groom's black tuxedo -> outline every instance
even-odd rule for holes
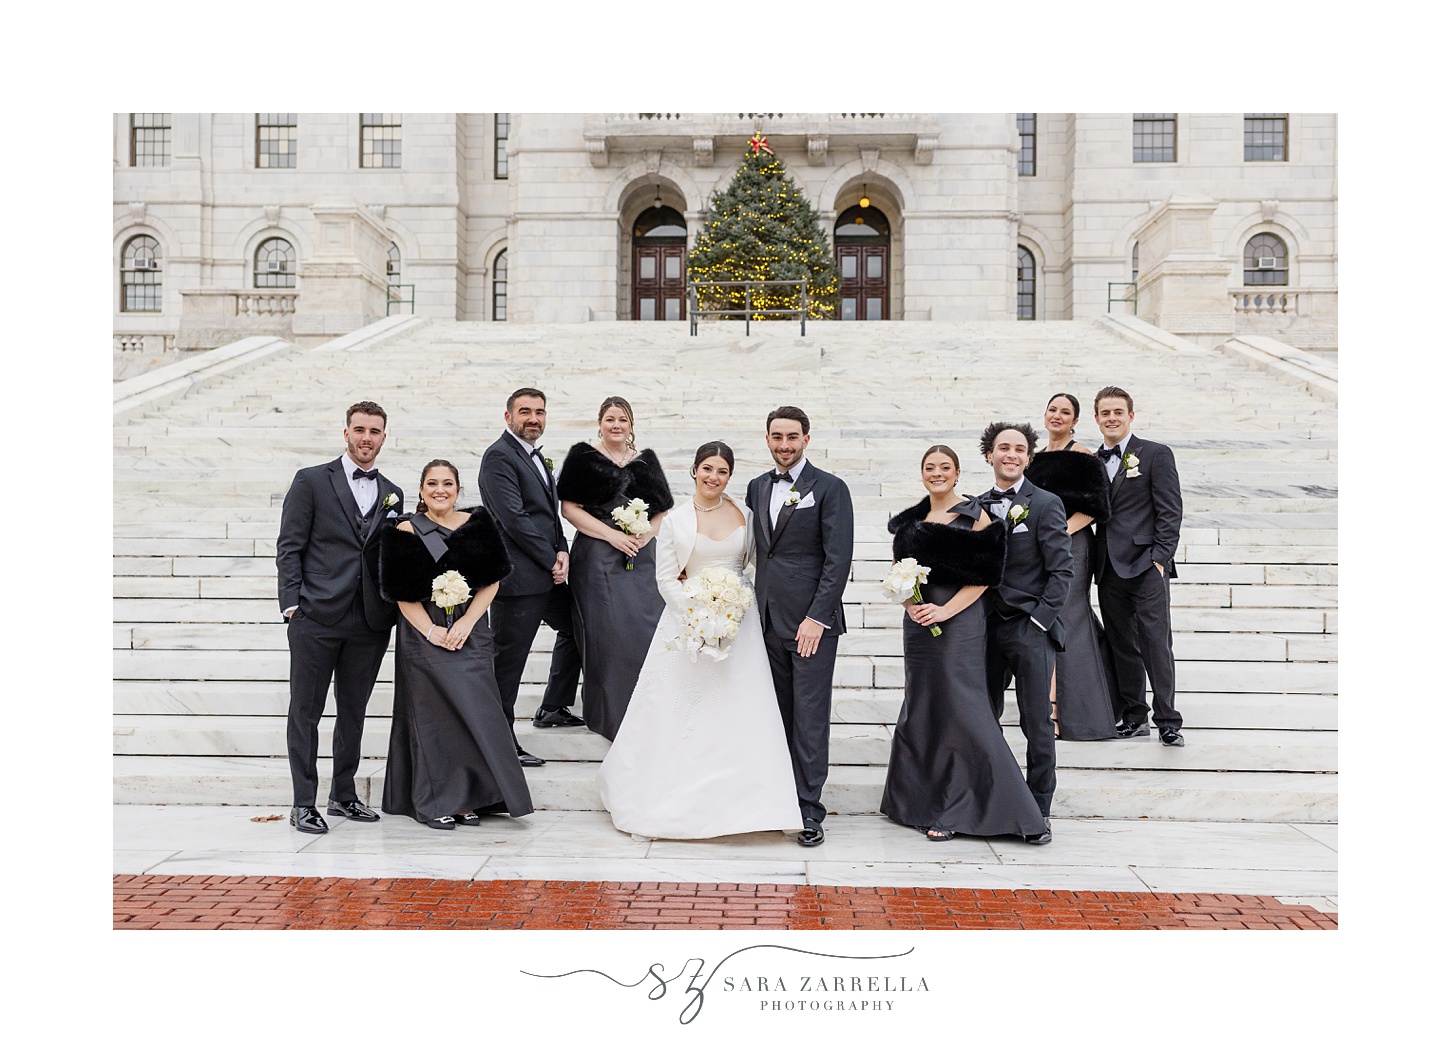
[[[1180,727],[1183,719],[1174,706],[1175,676],[1169,603],[1169,579],[1176,575],[1175,559],[1183,513],[1179,477],[1171,448],[1130,435],[1120,443],[1121,455],[1137,457],[1137,475],[1130,477],[1122,460],[1110,484],[1111,518],[1097,525],[1097,582],[1106,635],[1116,669],[1115,709],[1124,725],[1145,723],[1149,713],[1145,685],[1145,675],[1154,692],[1153,721],[1160,730]],[[1162,576],[1155,564],[1165,567]]]
[[[821,823],[826,812],[820,798],[829,765],[828,747],[832,684],[838,637],[846,631],[842,601],[850,571],[854,540],[854,516],[849,490],[842,480],[804,461],[794,486],[799,502],[782,506],[773,526],[769,517],[773,481],[770,471],[750,481],[745,499],[756,524],[756,593],[774,684],[791,753],[804,824]],[[807,659],[796,654],[796,629],[808,617],[826,628],[816,653]]]
[[[1056,754],[1050,694],[1057,649],[1063,648],[1063,629],[1059,617],[1070,590],[1073,573],[1072,548],[1062,499],[1023,478],[1008,507],[1028,510],[1019,525],[1005,519],[1008,549],[1002,582],[987,592],[987,672],[990,701],[997,716],[1002,716],[1007,679],[1014,677],[1021,729],[1027,740],[1027,781],[1043,815],[1047,818],[1056,784]]]
[[[479,470],[480,497],[499,523],[513,564],[488,612],[495,641],[494,668],[506,717],[512,724],[519,685],[531,645],[542,621],[556,631],[550,674],[540,708],[553,709],[573,704],[582,664],[573,634],[572,609],[568,584],[554,584],[552,573],[559,551],[568,552],[552,472],[546,480],[519,439],[506,430],[485,452]]]
[[[357,800],[354,776],[358,765],[365,711],[398,612],[380,597],[377,582],[377,539],[402,507],[402,490],[379,474],[374,506],[362,515],[349,483],[350,460],[335,460],[298,471],[284,500],[276,552],[279,610],[297,607],[287,624],[290,655],[290,700],[286,740],[293,783],[293,807],[316,804],[318,731],[329,683],[333,682],[337,713],[334,732],[331,801]],[[390,507],[383,503],[390,495],[396,498]]]

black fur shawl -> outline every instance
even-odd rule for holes
[[[1098,522],[1106,521],[1111,513],[1109,496],[1110,484],[1105,467],[1097,456],[1069,450],[1036,454],[1024,473],[1030,482],[1058,496],[1063,502],[1068,517],[1080,512],[1091,515]]]
[[[487,509],[481,506],[465,510],[472,516],[447,539],[448,549],[439,561],[435,561],[418,535],[390,526],[381,533],[379,553],[379,584],[381,596],[390,601],[422,602],[431,599],[433,578],[451,569],[459,570],[472,590],[485,587],[500,580],[513,569],[504,541],[497,524]]]
[[[980,585],[995,586],[1001,582],[1006,561],[1007,539],[1005,526],[994,524],[976,532],[961,524],[928,523],[924,520],[930,509],[930,497],[925,497],[919,503],[895,516],[888,523],[888,531],[894,534],[893,556],[896,561],[910,556],[933,570],[928,580],[954,586]]]
[[[639,498],[648,504],[651,517],[669,510],[674,506],[674,501],[662,467],[652,449],[645,449],[633,460],[622,468],[617,466],[601,452],[589,444],[581,441],[571,448],[560,471],[556,485],[559,498],[580,504],[591,514],[608,521],[613,507],[632,498]]]

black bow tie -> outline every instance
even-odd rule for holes
[[[791,476],[789,472],[781,473],[783,472],[772,472],[771,477],[773,481],[791,480]]]
[[[1104,446],[1100,448],[1096,451],[1100,459],[1107,460],[1113,457],[1117,456],[1121,457],[1121,443],[1112,447]]]
[[[352,479],[356,480],[360,478],[370,480],[376,480],[378,477],[378,471],[375,469],[366,471],[360,468],[355,468],[352,474]]]
[[[1000,502],[1012,498],[1014,494],[1012,490],[1001,490],[994,488],[987,493],[981,498],[984,503],[989,504]]]

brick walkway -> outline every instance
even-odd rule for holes
[[[1338,917],[1304,906],[1283,904],[1273,898],[1242,895],[936,888],[821,887],[785,885],[402,879],[114,875],[113,880],[115,929],[365,929],[369,928],[474,929],[910,929],[931,928],[1060,929],[1337,929]]]

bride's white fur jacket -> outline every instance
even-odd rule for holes
[[[692,503],[686,503],[666,514],[656,541],[656,582],[668,608],[678,615],[682,610],[684,599],[680,577],[692,553],[697,538],[696,510]],[[745,540],[744,561],[747,584],[754,580],[755,548],[753,514],[745,504],[726,494],[722,494],[722,499],[734,504],[745,518]]]

